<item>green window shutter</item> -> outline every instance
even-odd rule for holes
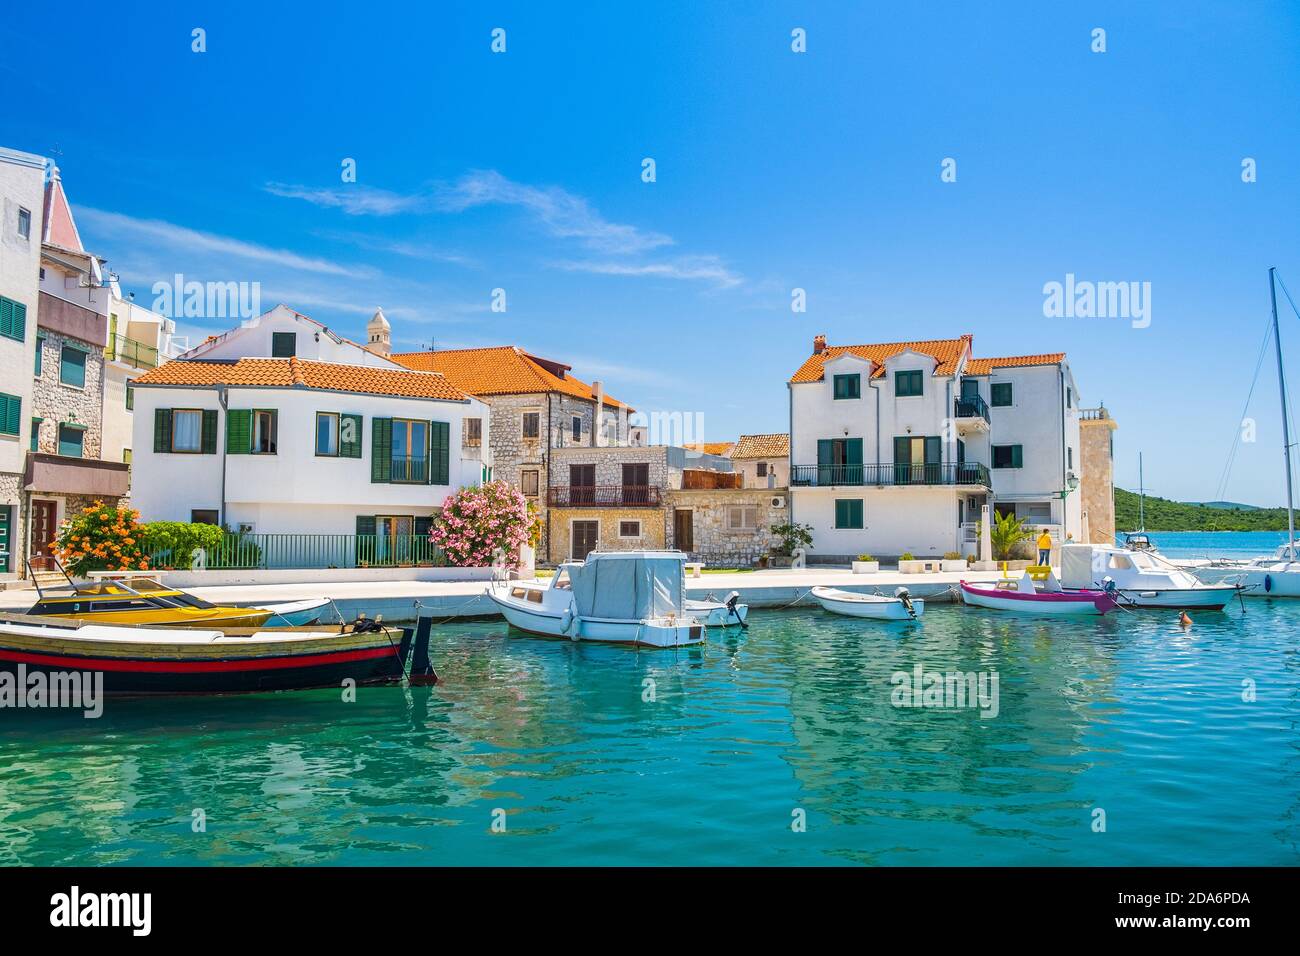
[[[237,454],[248,454],[251,450],[251,420],[252,412],[248,409],[229,409],[226,415],[226,453],[230,455]]]
[[[296,332],[274,332],[272,336],[272,357],[284,358],[296,356]]]
[[[835,499],[835,528],[840,529],[861,529],[863,525],[863,503],[861,499]]]
[[[372,515],[357,515],[356,520],[356,541],[355,545],[356,553],[355,558],[358,564],[371,562],[375,560],[376,544],[376,518]]]
[[[34,360],[34,376],[40,378],[43,372],[43,349],[45,338],[38,335],[36,339],[35,355]]]
[[[215,454],[217,443],[217,410],[209,409],[202,412],[201,449],[202,454]]]
[[[21,341],[25,341],[25,331],[26,305],[0,295],[0,334]]]
[[[845,439],[845,463],[851,465],[861,465],[863,462],[863,440],[860,438]]]
[[[431,423],[430,476],[429,484],[444,485],[449,485],[449,423],[435,421]]]
[[[376,521],[375,516],[369,515],[358,515],[356,518],[356,534],[359,536],[371,536],[376,534]]]
[[[846,526],[848,501],[840,499],[835,500],[835,528],[843,528]]]
[[[363,423],[363,416],[355,414],[339,414],[339,456],[358,459],[362,457]]]
[[[864,527],[864,502],[859,499],[851,501],[851,513],[852,527],[856,528],[860,528]]]
[[[372,422],[372,483],[386,483],[391,481],[392,457],[392,418],[374,418]]]
[[[0,393],[0,432],[17,436],[20,432],[21,408],[21,397]]]
[[[167,453],[171,451],[172,431],[172,409],[155,408],[154,437],[154,453]]]
[[[1004,407],[1013,405],[1013,383],[997,383],[990,386],[990,396],[991,400],[990,404],[995,407]]]
[[[1011,446],[1011,467],[1020,469],[1023,465],[1023,452],[1022,445],[1017,444]]]
[[[85,388],[86,364],[87,352],[75,347],[66,345],[61,349],[60,380],[62,384],[81,388]]]
[[[833,397],[838,400],[847,399],[855,399],[860,397],[860,374],[834,375],[833,386]]]

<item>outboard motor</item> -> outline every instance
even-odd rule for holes
[[[895,596],[902,604],[907,611],[910,617],[914,620],[917,618],[908,587],[902,586],[895,590]]]
[[[748,629],[748,625],[735,608],[741,594],[737,591],[733,589],[727,596],[724,603],[728,610],[729,619],[733,619],[741,625],[743,629]]]

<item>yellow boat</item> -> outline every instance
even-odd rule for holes
[[[74,618],[85,622],[180,627],[258,627],[270,621],[272,626],[302,626],[315,624],[329,601],[323,598],[259,608],[212,604],[174,587],[164,585],[159,577],[132,572],[91,572],[92,583],[79,585],[68,579],[68,589],[49,590],[38,589],[38,602],[26,613],[45,617]]]

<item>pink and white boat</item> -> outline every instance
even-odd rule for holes
[[[1068,591],[1036,588],[1027,574],[1016,588],[1001,588],[993,584],[972,584],[962,581],[960,585],[963,602],[969,605],[1036,615],[1072,616],[1103,615],[1117,606],[1115,596],[1101,590],[1082,590]]]

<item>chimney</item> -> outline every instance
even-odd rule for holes
[[[827,347],[825,334],[817,334],[813,340],[813,354],[821,354]]]
[[[602,435],[603,427],[603,414],[604,398],[603,383],[598,380],[593,380],[591,387],[594,396],[595,402],[591,440],[591,447],[605,446]]]

